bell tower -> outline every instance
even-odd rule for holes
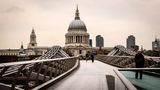
[[[36,37],[35,32],[33,27],[32,30],[30,37],[30,42],[28,46],[29,49],[33,49],[33,48],[37,47]]]

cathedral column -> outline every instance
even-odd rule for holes
[[[78,44],[79,42],[79,36],[77,36],[78,38]]]
[[[86,36],[86,44],[88,44],[88,36]]]
[[[77,35],[77,43],[79,43],[79,37]]]
[[[71,44],[72,42],[72,36],[70,36],[71,38]]]
[[[84,43],[86,43],[86,36],[84,36]]]
[[[87,35],[86,37],[86,45],[87,43]]]
[[[72,36],[70,36],[70,43],[72,43]]]
[[[68,44],[69,42],[69,35],[68,37]]]
[[[70,43],[72,43],[72,36],[70,36]]]
[[[82,35],[81,37],[81,44],[83,42],[82,38],[84,37]]]
[[[80,35],[79,37],[79,44],[80,42]]]
[[[89,35],[88,37],[87,41],[88,39],[88,45],[89,43]]]
[[[68,44],[70,42],[69,37],[68,35]]]
[[[79,35],[79,43],[81,43],[81,37]]]
[[[85,36],[83,36],[83,43],[85,43]]]
[[[73,36],[71,36],[71,43],[73,43]]]
[[[73,39],[74,44],[76,42],[76,38],[74,34]]]
[[[81,42],[81,36],[79,36],[80,38],[80,44]]]
[[[85,44],[85,36],[83,36],[83,40]]]
[[[83,42],[83,35],[82,37],[82,44]]]
[[[77,42],[77,35],[76,37],[76,44]]]
[[[82,43],[82,37],[80,35],[80,43]]]
[[[81,43],[81,36],[79,36],[79,43]]]
[[[89,36],[87,36],[87,44],[89,44]]]
[[[71,37],[69,35],[69,43],[71,43]]]
[[[78,42],[78,35],[77,37],[77,44]]]
[[[69,43],[69,36],[67,36],[67,43]]]

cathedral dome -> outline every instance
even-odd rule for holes
[[[73,20],[70,24],[68,30],[68,31],[75,30],[87,31],[86,27],[83,21],[81,20]]]
[[[85,31],[86,33],[87,30],[85,24],[81,19],[80,21],[78,6],[75,14],[75,19],[71,22],[69,26],[68,31],[78,31],[76,30],[81,31]]]

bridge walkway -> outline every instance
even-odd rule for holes
[[[86,62],[87,61],[83,60],[81,61],[80,62],[80,68],[76,71],[58,83],[54,85],[47,89],[50,90],[108,90],[107,79],[106,80],[106,75],[115,75],[115,74],[112,70],[117,68],[107,64],[105,64],[99,61],[94,60],[96,61],[94,63],[90,62],[92,61],[90,60]]]

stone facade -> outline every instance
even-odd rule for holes
[[[65,38],[65,48],[68,48],[72,53],[72,54],[76,56],[76,55],[80,55],[79,54],[84,56],[85,54],[91,50],[91,48],[89,44],[89,33],[87,33],[87,29],[84,22],[81,20],[80,21],[78,6],[77,7],[75,15],[75,19],[70,23],[68,30],[68,33],[66,33]]]

